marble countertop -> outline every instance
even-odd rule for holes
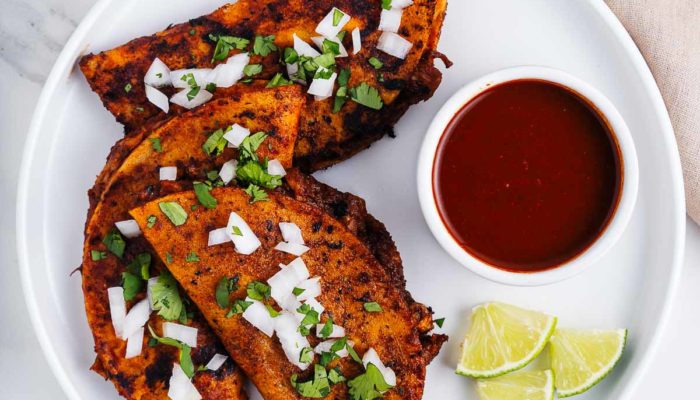
[[[26,132],[44,81],[64,44],[83,16],[96,0],[0,0],[0,84],[3,94],[0,98],[0,268],[0,314],[3,318],[0,333],[0,384],[3,399],[65,399],[58,383],[51,373],[33,333],[21,291],[15,243],[15,207],[17,179]],[[636,400],[656,400],[660,398],[687,398],[689,393],[696,393],[697,367],[692,363],[700,357],[700,313],[696,312],[700,301],[700,228],[688,219],[688,227],[685,268],[669,326],[658,356],[639,390]]]

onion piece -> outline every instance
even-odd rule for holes
[[[323,45],[324,40],[328,40],[337,43],[339,46],[339,54],[335,58],[347,57],[348,53],[338,36],[332,38],[318,37],[312,37],[311,39],[318,48],[322,51]]]
[[[297,284],[297,288],[304,289],[304,292],[297,296],[297,300],[303,301],[318,297],[322,291],[320,283],[320,277],[315,277],[313,278],[307,279]]]
[[[299,63],[295,63],[293,64],[287,64],[286,66],[288,78],[294,82],[302,85],[306,85],[307,83],[305,80],[298,77],[296,75],[299,69]]]
[[[325,307],[319,302],[314,298],[311,298],[307,300],[303,303],[308,305],[317,312],[318,312],[319,316],[325,311]]]
[[[401,59],[405,59],[413,44],[394,32],[383,32],[378,41],[376,48],[388,54]]]
[[[311,363],[304,363],[300,362],[301,353],[304,348],[311,347],[307,338],[300,334],[298,330],[299,324],[298,319],[290,312],[282,312],[275,320],[275,331],[286,356],[291,363],[303,370],[307,369]]]
[[[172,96],[170,100],[173,103],[181,106],[188,109],[192,109],[201,105],[209,101],[213,96],[213,94],[204,89],[200,89],[196,96],[191,100],[187,96],[191,89],[187,88]]]
[[[275,331],[275,319],[271,317],[269,312],[263,303],[259,301],[250,298],[246,298],[246,301],[253,303],[243,312],[242,317],[257,329],[269,337],[272,337]]]
[[[236,176],[236,172],[238,161],[236,160],[230,160],[223,164],[221,169],[219,173],[219,177],[223,180],[222,181],[225,185],[229,184],[234,178]]]
[[[280,251],[297,256],[300,256],[307,252],[310,249],[306,246],[300,244],[284,242],[281,242],[276,245],[274,249]]]
[[[231,241],[229,237],[226,232],[227,232],[227,228],[219,228],[209,232],[208,243],[209,247],[222,244],[227,243]]]
[[[109,301],[111,320],[117,337],[122,337],[124,322],[126,315],[126,301],[125,301],[122,287],[112,287],[107,289]]]
[[[287,295],[282,297],[281,300],[275,300],[277,303],[283,310],[291,312],[295,312],[298,308],[302,306],[302,303],[296,297],[293,293],[288,293]]]
[[[302,232],[300,228],[296,224],[292,223],[284,222],[280,222],[279,226],[283,239],[285,242],[301,244],[305,244],[304,240],[302,236]]]
[[[155,88],[159,88],[165,86],[171,85],[171,72],[167,65],[160,60],[160,59],[156,57],[149,68],[144,77],[144,83]]]
[[[192,348],[197,348],[197,339],[198,329],[184,325],[179,324],[170,322],[163,322],[163,336],[171,338],[179,341],[186,344]]]
[[[145,90],[146,96],[148,101],[153,104],[167,114],[169,111],[169,101],[167,96],[159,90],[148,85],[145,85]]]
[[[341,338],[345,336],[346,334],[345,330],[343,327],[336,325],[332,325],[332,331],[329,336],[325,337],[328,338]],[[317,337],[322,338],[323,338],[320,334],[321,330],[323,329],[325,324],[317,324],[316,329],[316,333]]]
[[[316,57],[322,55],[317,51],[309,44],[300,38],[294,32],[293,36],[294,42],[294,49],[298,54],[299,56]]]
[[[142,353],[143,343],[145,328],[141,327],[135,331],[132,335],[127,338],[127,343],[126,348],[125,359],[129,359],[138,356]]]
[[[175,166],[168,166],[166,167],[161,167],[159,171],[160,180],[163,181],[173,181],[177,180],[177,167]]]
[[[172,375],[169,381],[169,389],[167,395],[171,400],[201,400],[202,397],[195,386],[187,376],[178,363],[175,363],[173,369]]]
[[[284,168],[279,160],[274,159],[269,161],[268,162],[267,170],[268,174],[278,176],[284,177],[286,174],[286,172]]]
[[[115,225],[119,231],[124,237],[129,238],[134,238],[140,236],[142,233],[136,221],[132,219],[133,220],[128,220],[116,222]]]
[[[338,340],[328,340],[321,342],[313,349],[316,354],[321,354],[325,352],[327,353],[331,352],[331,348]],[[338,357],[343,358],[347,357],[349,354],[347,347],[345,347],[335,353]]]
[[[384,378],[385,382],[391,386],[396,386],[396,375],[392,369],[385,366],[377,353],[373,348],[369,348],[365,353],[362,358],[363,365],[364,365],[366,369],[368,364],[371,363],[381,372]]]
[[[329,97],[332,95],[335,82],[337,78],[337,73],[334,72],[328,79],[314,78],[307,92],[308,94],[324,98],[324,99]],[[319,67],[319,71],[323,68]]]
[[[205,80],[207,84],[211,83],[215,84],[217,88],[229,88],[243,78],[244,74],[244,69],[247,64],[235,63],[218,64],[207,76]]]
[[[354,55],[358,54],[361,50],[362,49],[361,34],[359,27],[357,27],[352,31],[353,53]]]
[[[287,266],[287,268],[291,268],[297,275],[299,282],[309,278],[310,274],[306,265],[301,258],[297,258],[290,262]]]
[[[216,371],[227,361],[229,357],[228,356],[217,353],[212,358],[206,365],[205,368],[212,371]]]
[[[223,137],[228,141],[231,147],[238,148],[244,140],[246,138],[250,135],[250,129],[245,128],[238,124],[232,125],[230,130],[225,133]]]
[[[172,84],[175,88],[182,89],[190,89],[191,85],[187,81],[182,79],[186,74],[192,74],[194,78],[197,85],[201,87],[205,87],[208,82],[207,79],[209,75],[213,70],[208,68],[206,69],[184,69],[176,70],[171,72],[170,77]]]
[[[413,0],[392,0],[391,3],[391,7],[393,8],[402,9],[407,7],[413,4]]]
[[[270,285],[271,291],[271,297],[279,303],[285,302],[287,296],[292,293],[294,288],[305,280],[303,271],[299,270],[294,266],[288,266],[283,268],[266,281]],[[304,263],[303,267],[307,274],[309,273]]]
[[[143,327],[148,320],[151,312],[151,308],[148,299],[143,299],[129,310],[124,320],[122,335],[122,339],[126,339],[135,333],[139,328]]]
[[[261,246],[261,243],[255,234],[245,221],[237,214],[235,212],[231,212],[226,229],[226,233],[233,242],[235,246],[235,250],[240,254],[247,255],[251,254]],[[234,233],[234,227],[238,228]],[[239,231],[240,235],[235,233]]]
[[[397,33],[400,27],[403,12],[401,9],[393,8],[389,10],[383,9],[381,12],[380,21],[379,25],[378,30]]]
[[[351,19],[350,15],[335,7],[324,17],[324,18],[318,25],[315,30],[319,34],[328,38],[336,37],[343,28]],[[333,23],[336,12],[339,12],[343,14],[340,20],[336,26]]]
[[[147,299],[149,302],[150,309],[153,310],[152,288],[157,282],[159,277],[152,277],[148,280],[147,285]]]

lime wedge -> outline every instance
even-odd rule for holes
[[[477,384],[477,391],[481,400],[553,400],[554,396],[554,380],[552,371],[547,370],[545,371],[531,371],[517,372],[509,375],[487,380],[480,380]]]
[[[474,308],[471,319],[472,323],[462,347],[462,356],[456,372],[461,375],[474,378],[493,378],[523,368],[539,355],[546,345],[555,329],[557,321],[556,317],[500,303],[488,303]]]
[[[556,330],[551,340],[550,349],[551,364],[555,377],[555,384],[560,398],[568,397],[580,394],[588,390],[597,384],[610,373],[623,354],[627,336],[627,330],[601,331],[588,331],[566,330]]]

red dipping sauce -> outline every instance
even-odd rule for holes
[[[553,83],[536,80],[517,80],[489,88],[464,106],[448,125],[439,145],[433,169],[433,190],[442,220],[457,242],[469,253],[494,267],[517,272],[534,272],[554,268],[574,258],[589,248],[604,231],[612,217],[619,201],[623,174],[619,148],[606,121],[589,102],[571,90]]]

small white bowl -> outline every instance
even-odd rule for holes
[[[481,276],[490,280],[505,284],[519,286],[534,286],[550,284],[570,278],[590,267],[598,260],[619,240],[630,219],[637,199],[639,179],[638,162],[635,147],[628,127],[620,114],[610,100],[592,86],[569,74],[552,68],[533,66],[521,66],[498,71],[483,77],[465,86],[449,99],[436,115],[427,132],[419,155],[417,177],[419,199],[425,219],[434,236],[445,250],[462,265]],[[433,190],[434,164],[438,146],[446,128],[456,114],[469,102],[487,89],[503,83],[523,79],[531,79],[551,82],[567,87],[589,101],[607,121],[612,130],[620,150],[622,170],[622,185],[618,205],[607,226],[595,242],[579,255],[560,265],[544,271],[528,272],[512,272],[489,264],[472,255],[457,242],[444,224],[439,212]]]

